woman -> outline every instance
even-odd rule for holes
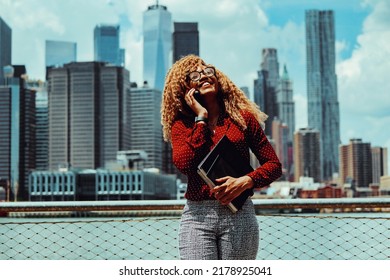
[[[274,151],[263,132],[262,127],[267,116],[236,87],[228,77],[211,65],[207,64],[200,58],[194,55],[188,55],[175,63],[170,70],[166,78],[161,111],[164,139],[172,143],[174,165],[188,178],[188,186],[185,196],[187,200],[181,220],[179,238],[180,259],[255,259],[257,254],[259,238],[259,231],[254,209],[251,199],[247,199],[242,209],[233,214],[227,206],[232,200],[245,190],[267,186],[281,175],[281,165]],[[223,135],[227,136],[235,145],[243,156],[250,162],[249,147],[257,157],[261,166],[250,173],[239,178],[225,177],[217,180],[218,186],[211,190],[197,173],[197,166]]]

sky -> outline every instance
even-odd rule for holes
[[[160,0],[159,4],[167,6],[172,15],[172,20],[178,22],[198,22],[200,45],[200,55],[206,62],[214,65],[229,76],[240,87],[246,86],[253,94],[253,81],[256,77],[261,63],[261,52],[263,48],[277,48],[281,73],[285,64],[293,83],[297,130],[307,126],[306,68],[305,29],[304,14],[307,9],[334,10],[335,14],[336,49],[336,72],[338,79],[338,94],[340,110],[341,143],[345,145],[352,138],[360,138],[374,146],[390,147],[390,59],[390,0],[235,0]],[[142,17],[148,6],[155,4],[154,0],[0,0],[0,15],[12,29],[12,64],[24,64],[31,79],[44,79],[45,73],[44,60],[45,40],[56,40],[77,42],[77,61],[93,61],[93,29],[97,24],[121,24],[121,47],[126,49],[126,68],[130,70],[130,80],[142,85],[142,56],[143,52]]]

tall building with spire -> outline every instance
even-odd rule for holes
[[[12,43],[12,31],[11,29],[4,20],[0,17],[0,85],[3,85],[4,81],[4,77],[3,68],[5,66],[11,65]]]
[[[278,115],[279,119],[287,125],[289,129],[288,139],[291,143],[293,141],[293,137],[295,130],[295,104],[293,100],[293,85],[292,81],[289,76],[286,65],[284,65],[283,72],[282,76],[280,78],[277,91],[277,99]]]
[[[289,76],[286,65],[284,65],[283,73],[279,80],[276,97],[277,97],[278,117],[282,123],[284,123],[287,127],[287,137],[284,144],[286,148],[286,157],[284,163],[284,167],[286,171],[286,177],[290,180],[292,180],[294,171],[293,168],[293,141],[295,129],[295,104],[293,100],[293,85],[292,81]]]
[[[334,173],[339,171],[339,161],[340,127],[340,121],[338,97],[337,86],[337,78],[335,70],[335,39],[334,16],[333,11],[308,10],[305,15],[306,27],[306,50],[307,72],[307,89],[308,111],[308,124],[310,128],[317,129],[320,133],[321,158],[322,180],[331,180]]]
[[[172,22],[171,15],[166,6],[159,5],[158,0],[155,5],[150,5],[143,15],[143,79],[148,83],[149,87],[162,90],[164,86],[165,78],[166,74],[170,67],[172,46]]]

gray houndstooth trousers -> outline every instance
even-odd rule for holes
[[[259,229],[252,201],[248,199],[241,210],[236,213],[232,213],[228,207],[220,204],[218,200],[192,201],[187,201],[183,211],[180,225],[179,238],[179,245],[180,259],[185,260],[237,260],[256,259],[259,241]]]

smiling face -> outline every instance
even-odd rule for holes
[[[218,91],[219,87],[218,81],[215,74],[215,70],[213,67],[206,65],[200,64],[202,65],[198,65],[196,71],[194,71],[189,74],[190,82],[190,87],[193,88],[197,89],[200,93],[201,96],[209,95],[211,94],[216,95]]]

